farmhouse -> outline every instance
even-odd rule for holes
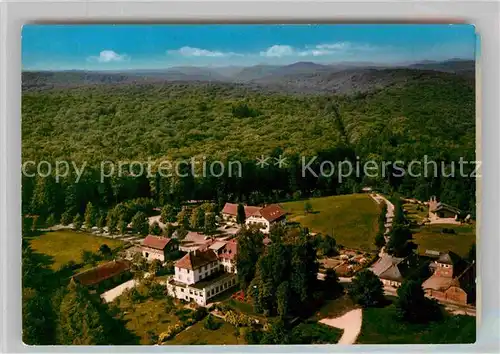
[[[268,234],[271,226],[278,223],[286,223],[286,211],[276,204],[272,204],[264,207],[250,206],[244,206],[246,220],[245,225],[259,225],[262,232]],[[223,220],[236,222],[238,204],[226,203],[222,211]]]
[[[237,252],[237,243],[234,239],[229,241],[218,241],[210,245],[205,250],[196,250],[189,253],[175,263],[175,275],[167,282],[167,291],[171,296],[188,301],[194,301],[201,306],[205,306],[208,300],[213,297],[231,287],[235,286],[237,280],[235,259]]]
[[[436,222],[436,221],[443,222],[457,222],[460,216],[461,212],[459,209],[446,204],[441,202],[438,202],[435,196],[432,196],[429,202],[429,220]]]
[[[143,257],[150,261],[156,259],[164,262],[166,258],[167,253],[177,248],[177,244],[171,240],[173,239],[151,235],[148,235],[143,241],[141,246],[141,250]]]
[[[251,215],[246,220],[246,225],[260,225],[260,230],[265,234],[269,233],[271,226],[280,223],[284,224],[286,221],[286,212],[278,204],[272,204],[260,209]]]
[[[453,302],[463,304],[474,301],[475,287],[475,261],[471,264],[468,263],[453,252],[441,253],[439,258],[433,262],[433,266],[434,272],[432,276],[425,280],[422,286],[427,296],[434,298],[438,300]]]
[[[221,213],[224,220],[227,221],[231,221],[236,222],[237,214],[238,204],[230,203],[226,203]],[[261,209],[261,207],[255,206],[244,206],[245,213],[245,217],[247,218],[251,216],[251,215]]]
[[[395,257],[385,254],[380,258],[369,268],[373,273],[379,277],[384,286],[397,287],[401,286],[405,276],[410,268],[412,263],[412,257],[401,258]]]

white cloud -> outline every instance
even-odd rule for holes
[[[186,57],[222,57],[235,56],[239,56],[240,54],[232,52],[211,51],[211,50],[204,49],[186,46],[183,47],[176,50],[168,50],[167,53],[176,55],[180,55]]]
[[[116,62],[120,62],[128,60],[129,58],[127,55],[123,54],[124,55],[119,54],[112,50],[104,50],[100,52],[99,56],[92,56],[87,59],[90,61],[96,61],[102,63]]]
[[[265,51],[261,52],[260,53],[261,56],[270,57],[278,57],[291,56],[296,54],[296,50],[292,47],[288,45],[274,45],[270,47]]]
[[[280,57],[293,56],[306,57],[313,56],[311,57],[325,56],[343,53],[353,53],[363,51],[372,50],[376,48],[365,44],[355,44],[347,42],[338,42],[336,43],[326,43],[306,46],[306,49],[297,48],[287,45],[274,45],[270,47],[265,51],[260,52],[260,56],[271,57]]]

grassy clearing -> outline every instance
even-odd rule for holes
[[[467,225],[434,224],[432,225],[427,225],[413,231],[414,242],[418,245],[418,250],[419,254],[424,254],[426,250],[434,250],[443,252],[452,251],[463,257],[466,256],[470,247],[476,240],[476,235],[475,224]],[[457,233],[453,234],[446,234],[441,232],[443,228],[453,229]]]
[[[444,344],[475,343],[476,321],[475,317],[465,316],[447,316],[443,320],[426,324],[411,324],[399,321],[395,317],[395,309],[393,305],[383,308],[369,308],[363,310],[363,320],[362,329],[357,341],[358,344]]]
[[[368,251],[373,251],[376,249],[373,243],[378,227],[377,221],[380,211],[380,209],[376,202],[368,195],[364,194],[353,194],[346,195],[312,198],[308,200],[311,204],[313,208],[313,213],[304,213],[304,205],[306,201],[301,201],[287,202],[282,204],[286,211],[291,214],[288,218],[291,221],[299,222],[302,226],[307,227],[314,232],[326,234],[333,234],[338,243],[346,247]]]
[[[241,345],[246,344],[244,340],[239,333],[239,329],[218,318],[214,318],[215,322],[219,323],[220,327],[215,330],[209,330],[204,327],[204,320],[200,321],[178,334],[172,339],[164,344],[169,345],[218,345],[237,344]]]
[[[353,309],[360,307],[354,303],[350,297],[346,293],[338,298],[330,300],[326,300],[323,304],[309,320],[313,320],[318,321],[324,318],[338,317]]]
[[[121,295],[115,302],[120,309],[124,320],[126,324],[127,329],[136,334],[140,339],[140,344],[156,344],[157,340],[154,336],[166,331],[168,327],[175,324],[179,321],[178,317],[174,314],[175,310],[167,311],[167,301],[164,299],[149,299],[141,303],[133,303]]]
[[[403,209],[407,211],[406,215],[409,220],[412,220],[418,223],[422,222],[422,221],[428,217],[428,207],[423,205],[416,204],[410,203],[406,203],[404,204],[403,205]]]
[[[86,233],[67,230],[61,230],[59,231],[47,232],[31,239],[30,244],[34,250],[52,257],[53,262],[51,267],[55,270],[59,269],[62,265],[72,260],[78,263],[82,261],[81,256],[82,251],[86,250],[96,252],[102,244],[107,244],[111,249],[115,249],[124,243],[118,240],[110,239],[93,235]]]

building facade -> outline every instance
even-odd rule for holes
[[[167,257],[167,253],[176,249],[177,249],[177,245],[172,239],[153,235],[148,235],[142,242],[141,247],[141,251],[144,258],[148,261],[158,260],[164,263]]]
[[[431,277],[424,281],[422,285],[426,295],[439,301],[450,302],[466,305],[471,302],[475,301],[475,280],[476,276],[475,267],[475,262],[469,263],[462,259],[457,255],[452,252],[448,252],[440,255],[438,259],[432,265],[434,272]]]
[[[237,242],[233,240],[229,241],[218,241],[203,250],[196,250],[189,253],[175,263],[175,274],[171,277],[167,283],[167,290],[170,295],[186,301],[193,301],[202,306],[207,305],[208,301],[215,296],[236,285],[237,281],[235,258],[237,251]]]

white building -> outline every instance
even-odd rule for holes
[[[247,226],[254,225],[260,225],[260,230],[265,234],[269,233],[271,226],[279,223],[283,224],[286,223],[286,213],[280,206],[275,204],[272,204],[258,210],[248,217],[245,222]]]
[[[236,274],[235,258],[237,250],[237,242],[232,240],[227,242],[221,241],[216,242],[204,250],[196,250],[189,253],[175,263],[175,275],[167,282],[167,288],[169,295],[188,301],[194,301],[201,306],[205,306],[209,299],[236,285],[237,279]]]

